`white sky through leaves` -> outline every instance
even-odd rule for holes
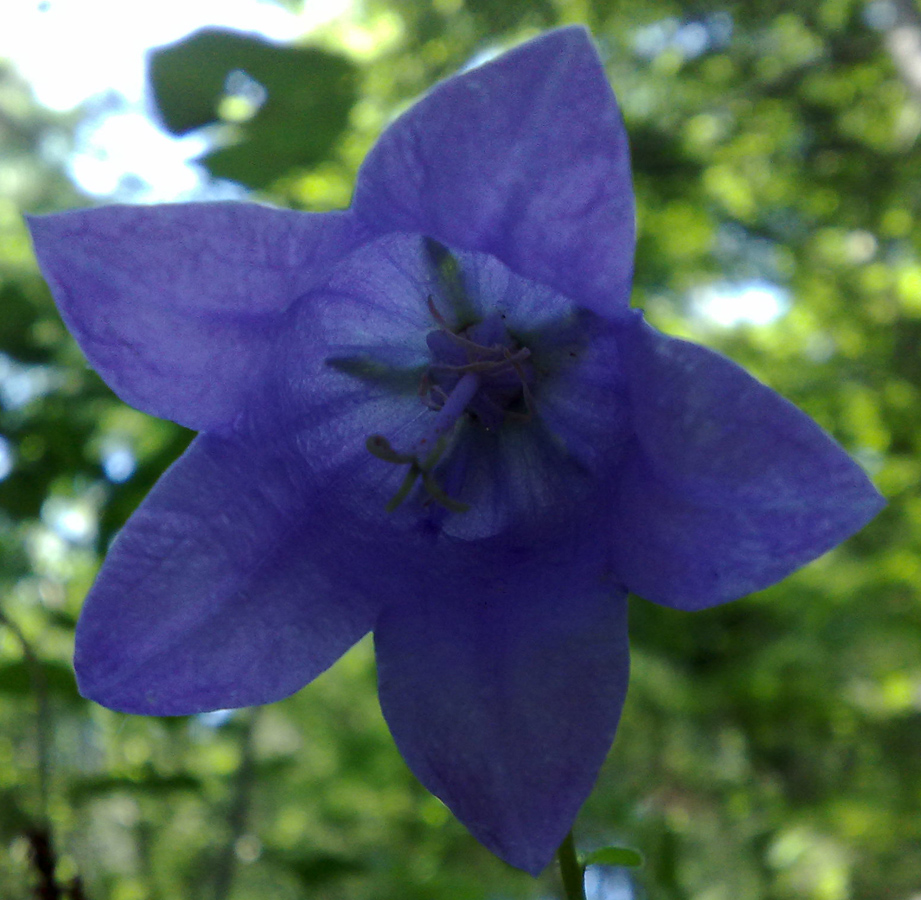
[[[66,111],[88,102],[97,108],[78,133],[78,152],[70,161],[70,173],[82,190],[97,196],[137,202],[156,202],[189,198],[201,189],[201,177],[188,161],[203,152],[206,144],[198,135],[178,141],[158,128],[147,113],[145,93],[145,54],[150,48],[173,42],[204,26],[221,26],[258,34],[282,42],[291,41],[345,11],[349,0],[308,0],[301,15],[293,13],[268,0],[158,0],[157,4],[126,3],[122,0],[3,0],[0,10],[0,57],[9,60],[29,83],[39,103],[55,111]]]

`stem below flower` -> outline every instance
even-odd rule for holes
[[[557,854],[565,896],[565,900],[586,900],[584,889],[584,868],[578,861],[572,832],[570,831],[558,849]]]

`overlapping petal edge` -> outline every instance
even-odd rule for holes
[[[78,628],[76,663],[83,693],[111,707],[140,713],[177,714],[280,699],[319,673],[368,630],[375,629],[382,707],[402,753],[421,780],[491,849],[512,864],[536,874],[550,859],[589,790],[614,735],[627,684],[625,594],[628,588],[661,603],[694,610],[764,587],[846,538],[874,515],[882,501],[860,469],[812,421],[721,356],[658,334],[627,308],[635,229],[626,136],[599,60],[584,29],[567,27],[440,85],[388,129],[362,167],[351,212],[313,215],[235,204],[100,209],[32,219],[36,252],[65,320],[92,364],[128,403],[205,432],[159,483],[117,539],[88,599]],[[332,306],[322,287],[350,254],[373,252],[389,234],[423,234],[455,250],[482,253],[610,323],[612,386],[630,424],[597,494],[550,554],[493,540],[465,541],[442,534],[425,544],[378,513],[353,521],[342,495],[373,461],[361,452],[304,457],[306,427],[283,401],[292,388],[318,392],[313,410],[323,410],[323,382],[294,369],[320,373],[327,349],[304,323],[311,304]]]

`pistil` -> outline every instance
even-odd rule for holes
[[[438,444],[441,439],[451,431],[458,418],[462,415],[480,387],[481,376],[473,372],[467,372],[458,382],[438,411],[428,430],[414,445],[411,454],[418,459],[425,459]]]

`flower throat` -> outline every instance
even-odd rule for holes
[[[392,512],[406,499],[419,480],[429,499],[454,512],[464,512],[469,506],[448,495],[434,477],[433,469],[442,457],[457,424],[463,418],[487,430],[496,430],[508,419],[526,421],[533,416],[533,397],[531,391],[533,376],[529,349],[518,344],[508,333],[501,314],[493,314],[470,326],[453,331],[429,295],[427,305],[438,328],[428,334],[426,340],[433,360],[419,383],[419,395],[423,403],[435,413],[423,434],[407,450],[396,450],[383,435],[373,435],[367,439],[367,449],[376,457],[390,463],[409,466],[406,477],[386,508]]]

